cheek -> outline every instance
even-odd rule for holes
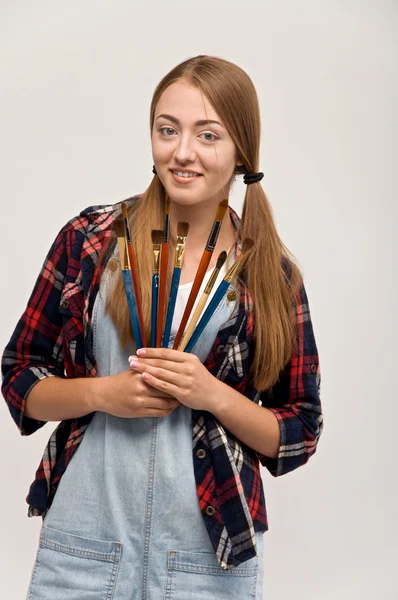
[[[152,143],[152,153],[154,160],[160,163],[166,160],[168,160],[173,151],[172,148],[172,144],[163,142],[158,139],[154,136],[151,141]]]
[[[208,157],[207,163],[210,170],[218,177],[221,172],[224,179],[229,179],[231,175],[234,171],[236,166],[235,153],[234,149],[226,148],[219,148],[217,151],[217,156],[213,155]]]

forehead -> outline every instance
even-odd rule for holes
[[[155,118],[160,114],[165,113],[177,117],[179,120],[189,122],[204,119],[213,119],[221,122],[221,120],[206,96],[195,86],[184,80],[173,82],[173,83],[167,87],[160,97],[155,110]]]

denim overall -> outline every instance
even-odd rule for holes
[[[44,519],[27,599],[46,600],[261,600],[263,580],[263,533],[256,533],[258,555],[237,567],[225,570],[218,563],[200,510],[193,467],[191,409],[183,404],[166,417],[119,418],[104,412],[96,412],[61,480],[52,504]],[[106,269],[95,304],[93,315],[94,348],[99,376],[113,375],[129,369],[128,357],[134,352],[132,346],[122,351],[114,324],[104,310],[107,284],[112,276]],[[204,362],[213,344],[219,328],[232,314],[235,302],[228,302],[225,295],[192,351]],[[175,335],[171,335],[169,347],[173,345]]]

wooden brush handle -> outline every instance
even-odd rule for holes
[[[133,248],[131,243],[127,244],[130,264],[131,268],[132,275],[137,308],[138,318],[141,336],[143,347],[147,345],[144,326],[144,321],[139,287],[138,282],[138,276],[137,267],[136,263]]]
[[[152,294],[151,317],[151,347],[155,347],[156,341],[156,328],[157,318],[158,300],[158,296],[159,274],[152,274]]]
[[[193,332],[197,322],[208,299],[209,294],[203,293],[199,301],[192,317],[189,323],[183,338],[180,345],[178,349],[183,352]]]
[[[183,334],[185,326],[187,322],[191,312],[201,285],[205,275],[212,256],[212,251],[205,250],[203,254],[199,265],[197,271],[192,287],[183,315],[175,340],[173,347],[173,349],[177,349]]]
[[[163,320],[165,301],[166,279],[167,275],[168,259],[168,242],[163,241],[161,249],[160,274],[159,290],[158,305],[157,324],[156,337],[156,347],[159,348],[161,347],[161,342],[163,326]]]

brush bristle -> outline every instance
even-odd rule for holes
[[[122,211],[123,217],[127,219],[128,218],[128,214],[127,209],[125,202],[123,202],[122,205]]]
[[[254,241],[250,238],[245,238],[242,245],[242,253],[246,253],[247,252],[254,246]]]
[[[226,251],[222,251],[219,255],[217,260],[216,269],[219,270],[221,269],[227,258],[227,253]]]
[[[115,233],[117,237],[124,237],[125,235],[125,224],[123,218],[119,217],[113,221],[112,226],[113,230]]]
[[[188,222],[178,222],[177,225],[177,235],[180,237],[187,237],[189,231],[190,225]]]
[[[165,213],[170,213],[171,202],[169,196],[166,200],[165,205]]]
[[[152,244],[157,245],[161,245],[163,240],[163,230],[152,230],[151,235],[152,240]]]
[[[226,211],[228,207],[228,199],[224,199],[221,203],[219,203],[215,220],[221,222],[224,218]]]

